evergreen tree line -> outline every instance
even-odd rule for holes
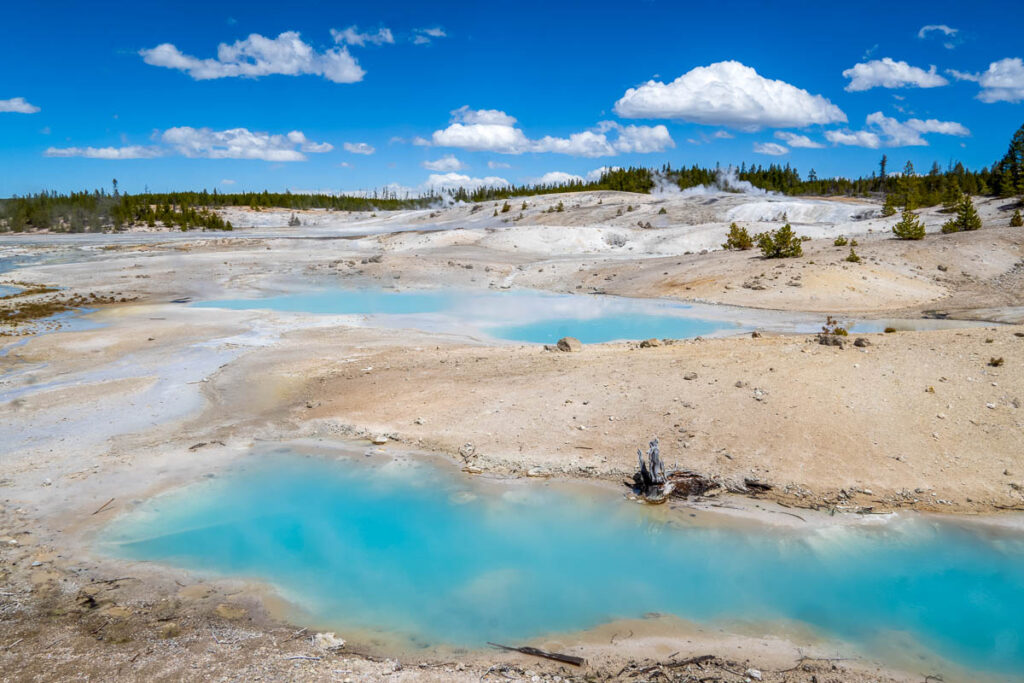
[[[46,192],[0,200],[0,231],[20,231],[43,229],[65,232],[117,230],[133,225],[177,227],[181,229],[231,230],[232,226],[215,213],[214,209],[230,207],[339,210],[343,211],[381,211],[433,207],[440,201],[476,203],[540,194],[602,190],[648,193],[661,181],[673,183],[681,189],[714,185],[722,169],[693,166],[676,169],[667,164],[659,169],[638,167],[607,169],[596,181],[556,184],[447,189],[416,197],[400,197],[389,189],[366,196],[259,192],[221,193],[216,191],[128,194],[119,192],[114,179],[112,193],[101,190],[66,193]],[[919,174],[909,160],[898,174],[889,171],[887,156],[883,155],[877,171],[860,178],[819,178],[813,168],[805,178],[790,164],[740,165],[736,177],[762,189],[789,195],[885,197],[884,215],[895,215],[897,206],[913,208],[942,204],[947,212],[957,211],[963,195],[991,195],[1024,200],[1024,125],[1014,133],[1005,156],[990,166],[973,172],[958,162],[948,164],[944,170],[936,161],[926,174]]]

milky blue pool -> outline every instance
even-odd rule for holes
[[[825,315],[754,310],[720,305],[684,303],[670,300],[630,298],[604,295],[559,294],[528,290],[495,291],[483,290],[416,290],[394,291],[369,288],[310,289],[258,298],[224,299],[194,303],[196,307],[241,310],[264,310],[322,315],[355,316],[371,326],[408,328],[511,341],[548,344],[568,335],[589,343],[656,338],[681,339],[724,334],[734,334],[757,329],[788,333],[808,333],[820,330]],[[882,332],[888,325],[903,330],[974,326],[979,323],[951,320],[842,320],[854,332]]]
[[[482,645],[488,641],[515,643],[553,632],[579,630],[656,611],[703,623],[801,623],[870,654],[890,652],[898,641],[902,656],[940,656],[970,669],[1004,673],[1024,671],[1024,536],[916,516],[885,523],[785,528],[711,523],[665,507],[654,509],[628,502],[615,492],[532,481],[509,484],[486,481],[422,461],[383,460],[381,456],[328,459],[279,453],[252,457],[246,468],[155,498],[115,522],[103,535],[104,549],[119,556],[268,581],[303,609],[310,620],[339,629],[363,629],[428,644]]]

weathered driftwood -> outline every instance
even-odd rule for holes
[[[670,497],[688,498],[692,496],[714,495],[716,491],[728,490],[747,494],[764,492],[771,489],[771,485],[747,478],[742,486],[728,486],[712,478],[690,470],[673,470],[666,473],[660,454],[658,438],[650,442],[646,462],[643,453],[638,449],[638,471],[634,474],[632,483],[626,482],[633,490],[636,495],[648,503],[663,503]]]
[[[553,652],[546,651],[531,647],[513,647],[490,642],[489,645],[508,651],[512,651],[528,655],[540,657],[577,666],[585,665],[586,659],[576,656]]]
[[[648,462],[644,461],[644,455],[641,450],[637,448],[638,464],[638,470],[633,476],[635,492],[648,500],[659,499],[663,501],[671,492],[660,456],[658,439],[656,438],[649,443],[649,449],[647,454]]]

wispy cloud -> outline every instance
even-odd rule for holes
[[[754,153],[776,156],[788,154],[790,149],[780,144],[772,142],[760,142],[758,143],[754,143],[753,148]]]
[[[232,44],[220,43],[216,58],[202,59],[184,54],[174,44],[166,43],[138,52],[147,64],[183,71],[196,80],[204,80],[234,77],[256,78],[273,74],[286,75],[316,75],[337,83],[354,83],[362,80],[365,72],[344,46],[319,52],[302,40],[298,32],[287,31],[272,39],[255,33]]]
[[[826,145],[813,141],[807,135],[801,135],[790,132],[780,131],[776,131],[774,137],[783,141],[793,148],[804,148],[815,149],[822,148]]]
[[[962,137],[970,136],[970,131],[958,122],[932,119],[924,120],[912,118],[902,122],[894,118],[888,117],[881,112],[876,112],[866,117],[867,129],[858,131],[834,130],[825,132],[826,139],[835,145],[858,146],[876,149],[882,147],[928,146],[928,141],[922,136],[926,134],[937,134]]]
[[[136,146],[112,147],[71,147],[63,148],[49,147],[43,154],[48,157],[64,158],[77,157],[112,160],[145,159],[162,156],[164,152],[160,148],[149,146]]]
[[[16,97],[11,99],[0,100],[0,113],[15,113],[30,114],[39,112],[40,108],[27,102],[23,97]]]
[[[427,170],[443,172],[457,171],[464,168],[464,164],[457,158],[453,155],[447,155],[439,159],[431,161],[423,161],[422,166]]]
[[[357,26],[354,25],[342,30],[331,29],[330,33],[335,42],[339,44],[345,44],[357,46],[363,46],[367,44],[379,45],[388,44],[394,44],[395,40],[390,29],[383,27],[379,29],[374,33],[363,33],[359,32]]]
[[[447,36],[446,32],[440,27],[431,27],[429,28],[418,28],[413,30],[413,44],[420,45],[430,44],[434,39],[443,38]]]
[[[962,42],[959,36],[960,30],[944,24],[936,24],[932,25],[925,25],[917,33],[919,39],[926,39],[932,34],[941,35],[944,39],[943,46],[947,49],[953,49]]]
[[[350,153],[364,155],[371,155],[375,153],[375,148],[370,144],[363,142],[346,142],[342,144],[344,150]]]

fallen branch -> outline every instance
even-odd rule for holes
[[[531,647],[512,647],[491,642],[487,642],[490,645],[506,651],[511,651],[533,656],[549,659],[576,666],[583,666],[587,660],[580,657],[559,653],[550,652]]]
[[[107,508],[110,504],[114,502],[115,498],[111,498],[99,508],[89,515],[93,516],[101,512]]]

